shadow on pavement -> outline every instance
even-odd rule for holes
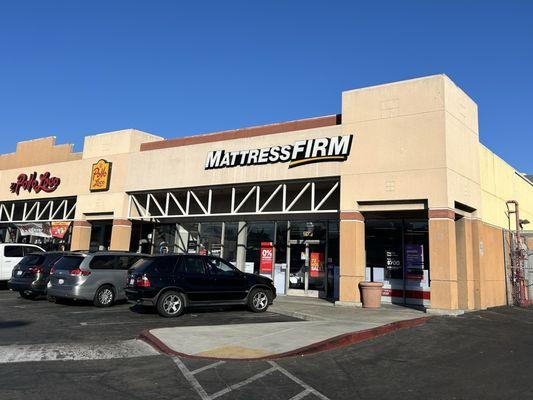
[[[0,321],[0,329],[4,329],[15,328],[23,326],[28,325],[31,323],[27,321],[18,320],[14,320],[12,321]]]

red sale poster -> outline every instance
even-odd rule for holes
[[[262,242],[260,250],[260,274],[271,274],[273,265],[273,247],[271,242]]]
[[[310,257],[310,276],[313,277],[319,277],[323,272],[323,267],[324,255],[323,253],[311,252]]]

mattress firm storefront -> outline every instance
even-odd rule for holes
[[[212,254],[226,258],[243,271],[273,277],[279,293],[300,293],[338,299],[339,261],[339,200],[340,186],[338,178],[255,183],[230,186],[213,186],[160,192],[132,193],[130,215],[132,222],[131,247],[143,252],[162,253],[170,252],[179,253]]]
[[[382,301],[404,304],[415,304],[437,309],[476,309],[505,303],[503,228],[507,226],[505,199],[518,200],[522,217],[533,221],[533,184],[479,143],[476,104],[444,75],[440,75],[343,92],[341,114],[174,139],[165,139],[133,129],[85,137],[83,152],[75,153],[69,145],[56,145],[52,137],[18,144],[16,152],[0,156],[0,223],[6,232],[3,241],[37,240],[31,235],[21,236],[19,223],[32,222],[46,231],[46,224],[68,224],[68,233],[62,244],[74,250],[123,249],[152,253],[191,253],[223,256],[243,271],[272,277],[280,293],[318,296],[357,306],[361,300],[357,285],[364,280],[384,281]],[[50,177],[34,184],[21,183],[19,193],[10,190],[21,174]]]

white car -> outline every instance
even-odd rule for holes
[[[30,244],[10,243],[0,243],[0,281],[8,281],[11,277],[14,266],[18,264],[23,257],[28,254],[38,252],[45,252],[45,250],[38,246]]]

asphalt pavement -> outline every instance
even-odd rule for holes
[[[270,399],[429,399],[533,399],[533,390],[529,372],[533,366],[533,310],[503,307],[454,317],[435,317],[423,325],[398,331],[353,345],[311,355],[272,361],[227,361],[197,360],[143,352],[130,357],[120,356],[92,360],[76,359],[0,363],[0,400],[32,398],[62,400],[79,399],[119,400],[126,399]],[[140,330],[176,324],[211,324],[215,330],[217,324],[257,321],[286,321],[286,317],[275,314],[253,314],[241,309],[207,310],[186,315],[175,320],[162,319],[154,314],[139,314],[125,304],[106,310],[96,309],[89,305],[55,305],[45,301],[27,302],[3,290],[0,294],[0,346],[29,346],[36,349],[60,343],[71,346],[82,345],[97,348],[132,342]]]
[[[298,321],[297,318],[269,312],[258,314],[247,311],[244,307],[216,307],[196,309],[178,318],[162,318],[153,309],[136,306],[123,302],[108,308],[96,308],[89,302],[72,301],[60,304],[49,303],[43,296],[33,301],[20,298],[18,294],[4,289],[0,291],[0,345],[47,343],[104,343],[136,338],[142,330],[177,326],[210,325]]]

